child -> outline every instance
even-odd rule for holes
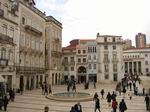
[[[132,91],[129,91],[128,95],[130,99],[131,101],[132,99]]]

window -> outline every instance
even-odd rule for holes
[[[92,68],[90,63],[89,65],[89,69],[91,69]]]
[[[148,54],[145,54],[145,57],[148,57]]]
[[[7,35],[7,25],[5,24],[3,24],[2,29],[3,34],[6,35]]]
[[[87,53],[86,52],[86,50],[83,50],[83,54]]]
[[[14,28],[12,27],[10,27],[10,37],[13,38],[14,38]]]
[[[74,71],[74,67],[71,67],[71,71]]]
[[[91,60],[91,55],[89,55],[88,58],[88,60]]]
[[[107,60],[108,60],[108,54],[104,54],[104,59]]]
[[[106,44],[104,47],[105,50],[108,50],[108,46]]]
[[[105,79],[109,79],[109,74],[105,74]]]
[[[86,58],[83,58],[83,62],[86,62]]]
[[[68,67],[63,68],[66,70],[64,71],[68,71]]]
[[[94,64],[93,69],[96,69],[96,64]]]
[[[25,22],[25,17],[22,17],[22,23],[24,26]]]
[[[64,57],[64,61],[67,62],[68,62],[68,57]]]
[[[144,70],[147,72],[149,72],[149,69],[147,68]]]
[[[113,54],[113,59],[117,59],[117,54]]]
[[[115,37],[113,37],[113,42],[115,42]]]
[[[6,59],[6,50],[7,49],[3,48],[1,50],[1,59]]]
[[[145,65],[148,65],[148,61],[145,61]]]
[[[93,59],[96,60],[96,55],[95,56],[94,54]]]
[[[107,37],[105,37],[104,40],[104,42],[107,42]]]
[[[70,60],[72,62],[74,62],[74,57],[71,57]]]
[[[107,64],[104,65],[104,70],[105,72],[109,72],[109,65]]]
[[[113,50],[116,50],[116,45],[113,45]]]
[[[117,64],[113,64],[113,72],[117,72]]]
[[[82,51],[78,50],[78,54],[82,53],[80,52]]]
[[[13,51],[9,50],[8,58],[9,60],[13,60]]]
[[[79,57],[78,60],[79,64],[81,61],[81,59]]]

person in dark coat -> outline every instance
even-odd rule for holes
[[[76,105],[75,103],[74,109],[75,107],[75,112],[82,112],[82,107],[79,101]]]
[[[101,93],[102,99],[104,99],[104,92],[105,94],[104,89],[102,89],[100,93]]]
[[[124,112],[128,109],[127,108],[126,104],[123,98],[119,105],[119,108],[120,112]]]
[[[98,98],[96,99],[95,100],[95,111],[93,112],[96,112],[97,109],[98,111],[101,112],[100,109],[100,102]]]
[[[93,100],[96,100],[98,97],[98,95],[96,91],[93,98]]]
[[[14,101],[15,97],[15,90],[13,88],[12,92],[11,96],[12,94],[11,101],[15,102]]]
[[[109,91],[106,98],[107,100],[109,108],[111,105],[111,95]]]
[[[150,97],[149,99],[148,95],[147,93],[145,97],[146,107],[147,112],[148,111],[150,106]]]
[[[115,97],[117,96],[113,90],[113,92],[111,96],[112,101],[117,98]]]
[[[76,112],[74,106],[72,106],[70,112]]]
[[[7,96],[4,96],[3,102],[4,106],[4,111],[7,111],[7,106],[9,102],[9,98],[8,100]]]

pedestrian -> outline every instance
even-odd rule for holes
[[[52,93],[51,84],[49,84],[49,94],[51,94]]]
[[[112,102],[115,98],[116,99],[117,96],[113,90],[113,92],[111,96]]]
[[[142,92],[143,90],[143,96],[145,96],[145,88],[143,88]]]
[[[0,110],[2,110],[3,103],[3,99],[1,97],[0,99]]]
[[[75,103],[74,109],[75,107],[75,112],[82,112],[82,107],[79,101],[76,105]]]
[[[130,79],[129,82],[130,91],[132,91],[132,81]]]
[[[117,112],[117,108],[118,104],[115,98],[114,100],[113,98],[112,105],[113,112]]]
[[[102,89],[100,93],[101,93],[102,99],[104,99],[104,92],[105,94],[104,89]]]
[[[129,99],[132,100],[132,92],[130,90],[128,94],[129,95]]]
[[[119,108],[120,112],[124,112],[128,109],[127,108],[126,104],[123,98],[119,105]]]
[[[74,106],[72,106],[70,112],[76,112]]]
[[[48,95],[48,86],[45,82],[44,88],[45,90],[44,91],[44,95]]]
[[[11,101],[14,102],[15,96],[15,91],[13,87],[12,94]]]
[[[8,92],[9,94],[9,100],[13,101],[12,100],[12,89],[10,88]]]
[[[47,106],[44,107],[44,112],[48,112],[49,111],[49,107]]]
[[[76,92],[76,86],[77,85],[73,84],[72,91]]]
[[[96,90],[96,83],[94,79],[93,84],[94,82],[94,87]]]
[[[43,96],[45,92],[43,91],[45,91],[43,82],[41,86],[42,90],[42,91]]]
[[[126,94],[126,89],[127,88],[123,87],[123,92],[122,90],[123,94],[124,99]]]
[[[98,97],[98,95],[96,91],[93,98],[93,100],[96,100]]]
[[[111,105],[111,95],[109,91],[106,98],[107,100],[109,108]]]
[[[98,97],[95,101],[95,111],[93,112],[96,112],[97,109],[99,112],[101,112],[100,109],[100,102]]]
[[[7,106],[9,102],[9,98],[8,100],[7,96],[4,96],[3,103],[4,107],[4,111],[7,111]]]
[[[150,106],[150,97],[149,99],[148,95],[147,93],[145,97],[146,107],[147,112],[148,111]]]

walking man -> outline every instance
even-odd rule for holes
[[[123,98],[119,105],[119,108],[120,112],[124,112],[128,109],[127,108],[126,104]]]
[[[148,111],[149,110],[150,102],[150,98],[149,98],[147,93],[145,98],[146,106],[146,110]]]
[[[100,103],[99,98],[96,98],[95,103],[95,111],[93,112],[96,112],[97,109],[99,112],[101,112],[100,109]]]

